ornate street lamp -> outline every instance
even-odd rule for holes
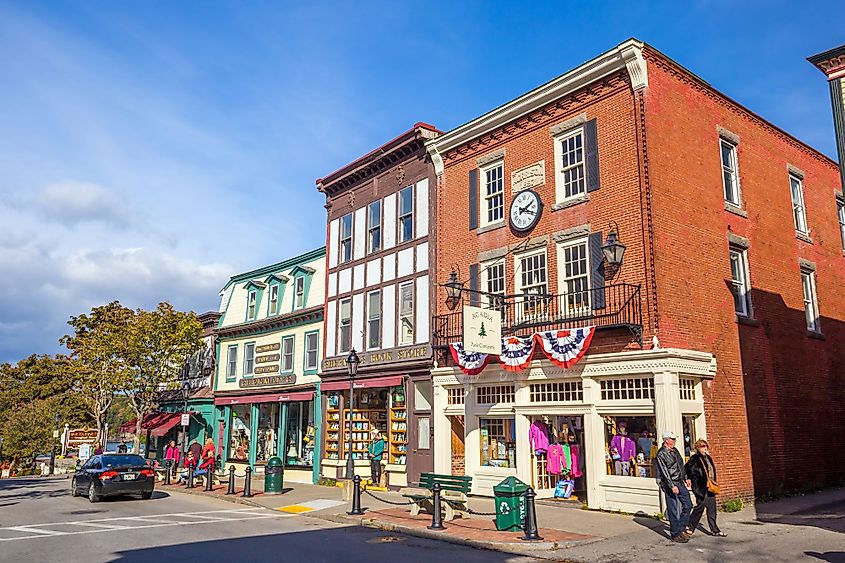
[[[605,243],[602,247],[602,251],[605,259],[609,265],[616,267],[620,266],[622,264],[626,248],[627,247],[618,240],[617,232],[619,231],[618,225],[614,220],[609,232]]]
[[[463,288],[463,282],[459,281],[457,276],[457,272],[453,269],[450,274],[448,281],[443,285],[446,287],[447,295],[446,304],[450,311],[455,309],[461,300],[461,295]]]
[[[346,469],[346,479],[352,480],[354,478],[353,443],[352,437],[353,427],[354,391],[354,379],[357,373],[360,360],[354,348],[353,348],[346,359],[349,378],[350,399],[348,409],[349,414],[348,419],[349,428],[348,431],[348,439]]]

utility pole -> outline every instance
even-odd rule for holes
[[[51,455],[50,460],[49,475],[54,475],[55,469],[56,447],[56,443],[58,436],[59,432],[58,427],[60,416],[58,413],[55,413],[54,418],[54,427],[52,445]]]

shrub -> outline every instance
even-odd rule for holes
[[[737,498],[726,501],[722,506],[723,511],[727,513],[737,512],[743,509],[744,504],[741,498]]]

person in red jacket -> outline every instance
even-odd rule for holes
[[[164,457],[165,461],[170,460],[171,462],[171,471],[174,476],[177,470],[181,455],[179,449],[176,444],[176,440],[170,440],[169,444],[166,449]]]

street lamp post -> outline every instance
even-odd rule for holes
[[[55,468],[56,446],[56,439],[55,434],[59,431],[55,430],[52,442],[52,447],[50,460],[49,475],[54,475]],[[54,418],[54,427],[57,429],[60,417],[58,413],[55,413]]]
[[[349,424],[348,435],[346,471],[346,479],[352,480],[354,476],[354,465],[352,447],[353,443],[352,436],[353,426],[354,394],[354,381],[360,360],[354,348],[350,352],[346,360],[349,375],[350,395],[348,423]]]

